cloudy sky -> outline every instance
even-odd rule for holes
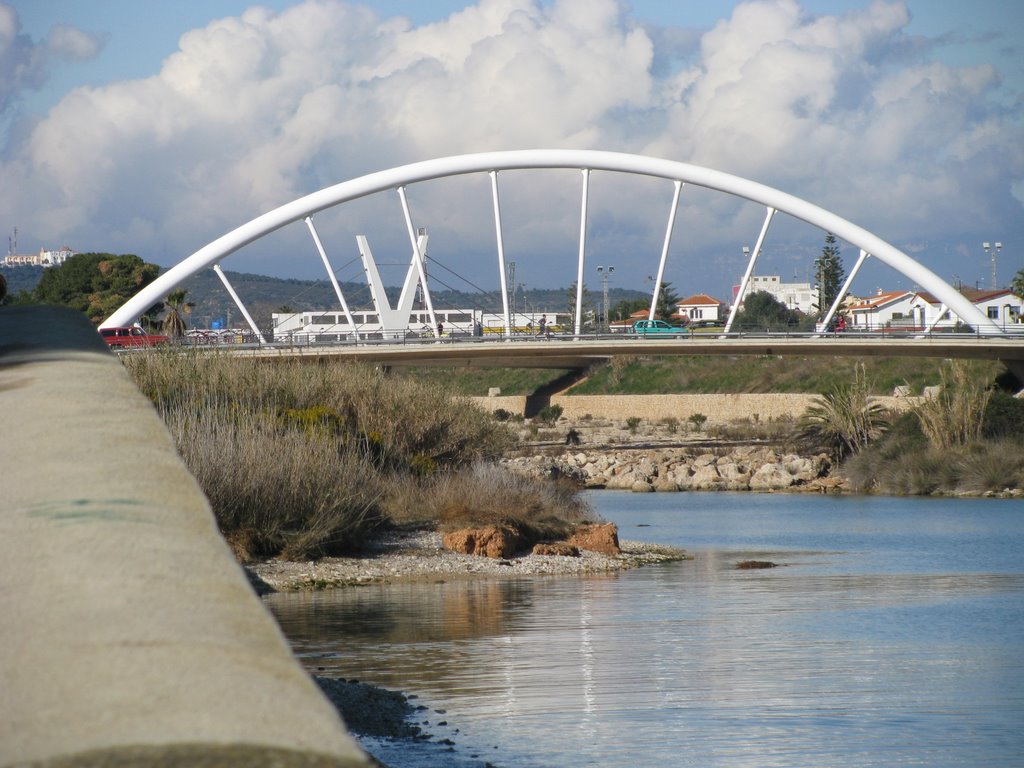
[[[668,158],[744,176],[806,198],[876,233],[948,279],[988,286],[992,266],[980,243],[1001,240],[996,280],[1003,285],[1024,263],[1024,6],[995,0],[631,0],[369,0],[362,2],[271,0],[259,6],[232,0],[0,0],[0,223],[9,235],[17,226],[19,253],[67,244],[78,251],[132,252],[166,267],[255,216],[317,189],[399,164],[469,152],[531,148],[602,149]],[[517,278],[531,287],[565,287],[575,279],[580,180],[578,171],[501,174],[507,258],[517,262]],[[599,291],[596,264],[616,265],[615,286],[640,288],[656,267],[673,190],[669,182],[596,173],[591,182],[587,282]],[[757,205],[688,186],[683,193],[666,277],[683,293],[705,291],[725,298],[743,270],[741,246],[754,244],[765,210]],[[414,222],[431,232],[430,253],[452,287],[498,285],[488,177],[474,176],[409,187]],[[379,261],[397,264],[409,256],[400,203],[393,192],[340,207],[315,219],[341,278],[356,277],[354,236],[366,233]],[[301,223],[250,246],[224,263],[226,269],[303,278],[320,276],[323,267]],[[806,280],[825,233],[780,215],[769,234],[759,272]],[[907,278],[876,264],[854,289],[912,287]],[[847,244],[842,253],[849,268],[857,252]]]

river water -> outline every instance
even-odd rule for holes
[[[1024,766],[1024,501],[707,493],[647,494],[596,492],[591,497],[598,512],[619,525],[620,537],[683,546],[695,559],[608,575],[393,585],[271,596],[266,599],[304,665],[317,674],[358,679],[415,695],[424,707],[418,719],[435,738],[429,745],[367,741],[366,747],[393,768],[435,766],[522,768],[652,766],[880,766]],[[736,563],[746,559],[771,560],[778,568],[738,571]]]

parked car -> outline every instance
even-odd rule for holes
[[[673,326],[662,320],[637,320],[632,327],[631,332],[639,334],[674,334],[685,333],[685,329],[683,329]]]
[[[113,350],[129,348],[149,348],[169,343],[169,337],[164,335],[148,334],[139,326],[129,327],[111,327],[98,329],[106,344]]]

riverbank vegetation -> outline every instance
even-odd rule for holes
[[[1024,455],[1020,441],[1024,433],[1024,401],[996,388],[990,376],[989,366],[965,361],[945,361],[941,373],[941,388],[930,397],[923,398],[908,412],[893,418],[891,426],[880,429],[876,439],[864,443],[864,449],[853,451],[841,470],[856,491],[902,495],[995,493],[1024,486]]]
[[[300,560],[357,550],[376,530],[392,525],[429,522],[452,527],[507,518],[541,534],[561,530],[583,520],[590,511],[577,495],[541,482],[513,478],[492,463],[516,441],[511,429],[468,401],[452,397],[442,386],[408,378],[392,378],[373,368],[357,364],[254,360],[209,353],[149,353],[124,356],[124,364],[165,420],[182,457],[208,497],[221,530],[241,560],[278,556]]]

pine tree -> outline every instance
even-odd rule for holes
[[[661,286],[655,308],[655,316],[662,319],[669,321],[676,311],[678,303],[681,299],[675,292],[672,286],[671,282],[663,282]]]
[[[839,248],[835,236],[829,231],[825,239],[825,243],[820,256],[814,263],[818,294],[818,300],[816,306],[818,320],[823,319],[838,295],[840,289],[845,278],[845,271],[842,264]]]

